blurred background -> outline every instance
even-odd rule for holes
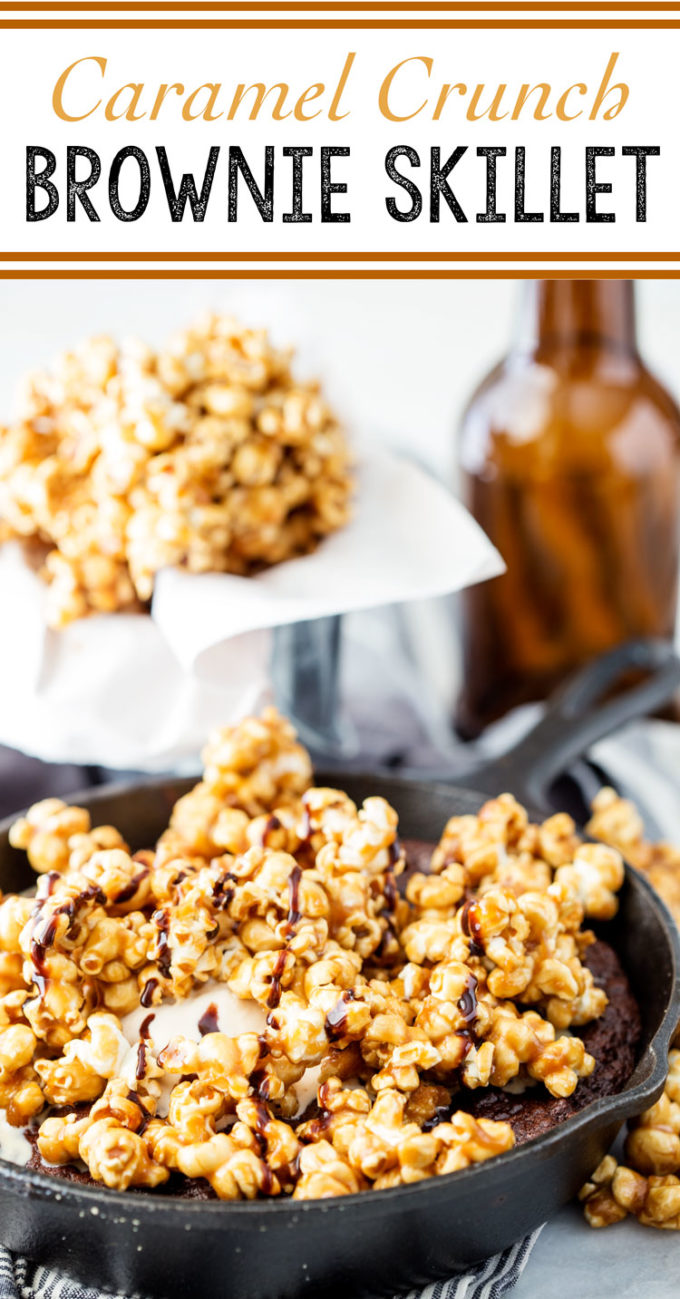
[[[41,366],[57,352],[92,334],[138,335],[156,344],[204,309],[232,311],[248,323],[269,328],[275,341],[299,346],[300,370],[318,375],[356,436],[374,438],[415,455],[438,475],[448,479],[455,461],[455,433],[464,407],[477,384],[507,351],[522,284],[511,280],[354,281],[70,281],[4,281],[0,290],[3,323],[0,353],[0,420],[9,414],[15,382],[27,366]],[[644,359],[675,397],[680,400],[680,283],[668,280],[636,282],[638,337]]]
[[[93,334],[136,335],[156,344],[206,309],[232,313],[245,323],[268,329],[276,343],[296,347],[298,373],[317,376],[357,445],[374,442],[407,454],[456,490],[457,436],[463,412],[476,386],[509,349],[526,285],[512,280],[415,281],[292,280],[288,281],[5,281],[2,287],[3,322],[0,356],[0,420],[11,415],[14,386],[27,367],[43,366],[54,354]],[[348,616],[343,627],[342,684],[343,707],[363,760],[439,766],[453,755],[451,721],[461,676],[458,610],[454,600],[446,599]],[[680,369],[676,346],[680,331],[680,288],[675,281],[651,280],[636,283],[638,344],[644,361],[676,400],[680,400]],[[1,801],[7,808],[21,801],[4,781]]]

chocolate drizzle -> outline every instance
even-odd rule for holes
[[[45,896],[39,897],[33,913],[34,925],[30,945],[30,954],[34,969],[34,980],[40,997],[44,998],[48,983],[46,960],[47,951],[54,945],[58,930],[60,916],[68,917],[67,930],[71,927],[79,907],[85,902],[95,900],[102,905],[107,900],[98,885],[90,884],[73,898],[68,898],[56,908],[49,917],[41,918],[42,910],[47,899],[52,896],[57,882],[61,878],[57,872],[50,872],[46,877],[47,882]]]
[[[44,998],[46,992],[48,980],[46,964],[46,952],[53,944],[57,932],[58,918],[55,914],[49,922],[38,928],[39,938],[35,930],[30,945],[31,958],[34,968],[34,981],[38,989],[39,996]]]
[[[426,1133],[430,1131],[441,1123],[446,1122],[450,1119],[453,1108],[452,1104],[441,1106],[437,1106],[433,1114],[426,1120],[422,1123],[422,1131]]]
[[[223,876],[216,881],[213,890],[213,899],[217,908],[225,911],[233,899],[235,890],[232,886],[235,881],[235,877],[230,872],[226,872]]]
[[[287,925],[289,930],[299,923],[301,916],[299,908],[299,889],[302,873],[302,869],[299,864],[296,864],[290,874],[288,883],[290,898],[289,910],[287,918]]]
[[[461,927],[464,934],[469,940],[469,951],[472,956],[484,956],[484,947],[481,926],[473,910],[476,904],[476,899],[471,898],[464,903],[461,914]]]
[[[158,980],[154,978],[150,978],[145,985],[140,996],[140,1003],[145,1010],[152,1004],[154,992],[158,986]]]
[[[319,1140],[326,1139],[331,1128],[334,1116],[332,1111],[327,1108],[329,1097],[329,1087],[328,1080],[318,1087],[318,1101],[319,1113],[305,1124],[305,1130],[298,1134],[300,1141],[305,1144]]]
[[[318,1116],[310,1120],[305,1126],[305,1131],[298,1134],[298,1138],[302,1143],[307,1144],[326,1138],[332,1123],[333,1115],[329,1112],[323,1112]]]
[[[356,999],[355,993],[349,988],[341,996],[327,1014],[325,1020],[325,1031],[330,1041],[335,1041],[343,1037],[347,1031],[348,1021],[348,1004]]]
[[[261,836],[261,844],[263,847],[267,846],[267,841],[271,832],[281,828],[281,822],[275,814],[271,814],[267,819],[263,828]]]
[[[392,915],[395,915],[398,899],[398,892],[393,870],[390,868],[385,872],[384,894],[386,906],[384,910]]]
[[[285,969],[287,949],[283,948],[278,954],[271,978],[271,985],[267,1000],[268,1007],[273,1010],[279,1005],[282,993],[282,989],[280,981]]]
[[[253,1102],[255,1110],[255,1126],[254,1133],[259,1149],[260,1157],[264,1164],[263,1173],[263,1183],[260,1192],[265,1195],[271,1195],[274,1189],[274,1176],[266,1161],[267,1153],[267,1129],[271,1120],[270,1116],[262,1099],[257,1099]],[[251,1082],[254,1086],[255,1075],[251,1075]],[[260,1096],[264,1096],[264,1091],[260,1087],[259,1092]]]
[[[467,976],[465,989],[457,1004],[460,1011],[469,1028],[476,1023],[477,1017],[477,1005],[476,990],[478,985],[478,981],[474,974],[470,971]]]
[[[147,1045],[150,1035],[150,1026],[156,1015],[153,1012],[145,1018],[140,1026],[139,1033],[140,1039],[137,1052],[136,1071],[135,1076],[138,1081],[144,1078],[146,1072],[147,1054]]]
[[[150,867],[146,864],[112,900],[115,905],[121,905],[130,901],[135,895],[144,881],[148,876],[150,872]]]
[[[138,1093],[130,1089],[127,1093],[127,1099],[133,1103],[141,1110],[142,1120],[137,1130],[137,1135],[142,1136],[152,1118],[152,1114],[147,1109]]]
[[[301,914],[299,910],[299,887],[302,874],[302,867],[297,863],[293,868],[288,879],[289,897],[289,908],[284,930],[290,934],[301,918]],[[281,979],[285,970],[288,948],[282,948],[277,955],[270,982],[270,988],[267,998],[267,1005],[271,1011],[276,1009],[280,1002],[282,994]],[[272,1027],[272,1018],[270,1014],[266,1022]]]
[[[257,1069],[250,1076],[250,1083],[257,1095],[262,1101],[267,1101],[270,1097],[271,1078],[265,1069]]]
[[[198,1027],[201,1037],[211,1033],[219,1032],[218,1011],[216,1004],[212,1001],[198,1021]]]
[[[457,1030],[456,1036],[461,1039],[463,1046],[462,1060],[465,1060],[470,1051],[476,1044],[477,1040],[474,1034],[468,1029]]]
[[[474,974],[469,971],[466,980],[466,986],[457,1004],[459,1010],[465,1022],[465,1027],[457,1032],[463,1043],[463,1060],[467,1057],[471,1049],[478,1044],[478,1038],[474,1030],[478,1014],[476,991],[478,982]]]
[[[141,1038],[146,1041],[150,1038],[150,1026],[155,1018],[155,1013],[151,1013],[144,1019],[140,1027],[139,1033]]]
[[[270,1122],[270,1116],[264,1104],[259,1101],[255,1101],[254,1106],[256,1113],[256,1130],[259,1135],[266,1138],[266,1134],[267,1128]]]
[[[158,930],[158,938],[157,942],[158,952],[157,961],[159,970],[164,978],[170,978],[172,956],[168,938],[169,928],[169,915],[167,911],[161,909],[153,913],[152,919]]]
[[[392,866],[385,871],[384,882],[382,889],[385,904],[380,913],[380,917],[386,924],[375,954],[388,965],[393,965],[398,958],[399,950],[398,938],[393,923],[396,913],[399,897],[398,890]],[[378,892],[380,888],[379,880],[374,880],[372,884]],[[397,859],[401,854],[401,849],[399,845]],[[392,861],[392,845],[389,851]]]

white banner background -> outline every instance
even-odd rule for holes
[[[512,251],[556,266],[546,254],[671,254],[678,250],[678,142],[675,103],[680,32],[671,18],[663,28],[600,27],[570,15],[552,17],[550,27],[493,27],[487,17],[475,27],[415,26],[405,29],[324,26],[267,28],[251,17],[249,27],[158,28],[89,26],[45,30],[5,29],[0,44],[0,110],[5,127],[0,144],[3,199],[0,214],[0,249],[30,257],[55,251],[183,254],[239,252],[305,254],[344,253],[501,255]],[[206,82],[223,83],[219,108],[226,109],[238,84],[287,82],[297,95],[312,82],[323,81],[329,89],[307,110],[323,109],[312,122],[271,120],[271,94],[255,122],[244,105],[233,121],[182,121],[180,96],[169,94],[157,120],[109,122],[103,116],[104,101],[125,82],[145,82],[140,111],[151,110],[159,84],[177,81],[189,91]],[[442,83],[486,84],[480,104],[488,105],[499,83],[508,83],[503,108],[511,107],[522,83],[550,82],[552,117],[538,122],[531,114],[532,96],[517,121],[465,120],[469,95],[452,94],[439,122],[431,117]],[[152,192],[146,213],[136,222],[120,222],[111,211],[107,190],[108,171],[116,151],[135,144],[149,156]],[[195,223],[188,208],[182,223],[171,222],[155,149],[166,148],[176,189],[183,171],[192,171],[200,189],[211,145],[221,150],[205,220]],[[274,222],[264,223],[241,180],[238,222],[227,221],[227,150],[240,145],[259,185],[263,182],[265,144],[275,147]],[[26,145],[44,146],[55,153],[59,209],[48,221],[25,221]],[[101,220],[93,224],[77,203],[75,223],[66,220],[66,146],[86,145],[102,157],[102,176],[89,196]],[[390,195],[407,208],[408,196],[385,175],[385,154],[394,145],[409,145],[419,153],[422,166],[412,170],[403,159],[397,165],[423,189],[423,212],[417,220],[404,224],[390,218],[384,200]],[[440,147],[442,161],[460,144],[468,150],[451,175],[451,184],[469,220],[458,223],[442,200],[439,224],[429,221],[429,162],[431,145]],[[321,146],[350,147],[351,157],[333,160],[333,180],[347,182],[348,193],[333,198],[334,210],[351,212],[351,222],[321,224],[319,153]],[[597,160],[597,179],[612,184],[613,194],[598,196],[598,211],[615,213],[614,223],[585,223],[585,147],[614,147],[616,156]],[[627,104],[613,121],[587,119],[610,56],[619,54],[613,79],[631,87]],[[291,203],[291,162],[281,150],[294,145],[312,146],[315,154],[304,162],[304,206],[314,217],[310,224],[286,224],[280,219]],[[101,97],[103,107],[81,122],[62,122],[52,109],[52,89],[64,68],[88,55],[108,60],[105,77],[94,63],[83,64],[64,92],[65,107],[85,111]],[[433,58],[432,76],[418,60],[402,69],[391,96],[396,111],[407,112],[428,98],[428,107],[407,123],[386,121],[377,107],[380,84],[393,65],[415,56]],[[479,146],[505,146],[508,156],[498,159],[497,210],[507,212],[506,223],[479,223],[475,216],[485,208],[486,160],[475,155]],[[662,156],[647,160],[647,222],[635,221],[635,158],[620,155],[623,145],[660,145]],[[526,147],[526,208],[545,213],[542,223],[517,224],[514,219],[514,149]],[[562,209],[580,213],[578,223],[550,222],[550,149],[562,148]],[[569,108],[585,107],[584,116],[567,123],[553,115],[558,95],[575,82],[587,83],[588,94],[571,96]],[[348,52],[356,54],[342,101],[343,121],[330,122],[326,113]],[[138,187],[136,166],[127,161],[120,197],[132,207]],[[321,23],[354,21],[342,15],[325,15]]]

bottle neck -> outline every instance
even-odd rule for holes
[[[635,313],[634,282],[629,280],[564,280],[529,281],[524,287],[524,298],[516,350],[538,354],[564,353],[611,349],[637,356]]]

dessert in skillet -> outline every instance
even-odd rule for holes
[[[20,397],[16,421],[0,431],[0,539],[28,538],[47,583],[47,619],[56,628],[93,612],[142,611],[151,599],[155,574],[163,567],[246,575],[313,550],[322,538],[348,522],[352,486],[349,451],[344,434],[316,384],[296,381],[291,370],[291,352],[274,349],[265,332],[244,328],[228,317],[208,314],[157,351],[137,341],[119,345],[109,338],[94,338],[58,358],[52,367],[29,376]]]
[[[206,748],[204,779],[176,804],[158,844],[132,854],[115,827],[91,825],[87,811],[48,799],[15,823],[10,836],[40,876],[35,897],[9,895],[0,902],[0,1135],[2,1156],[118,1189],[145,1188],[235,1199],[262,1196],[325,1197],[413,1182],[488,1159],[562,1120],[595,1096],[620,1089],[633,1067],[638,1012],[614,953],[584,926],[586,919],[606,920],[615,915],[624,866],[616,848],[581,843],[568,816],[556,815],[537,826],[508,794],[486,803],[478,815],[451,818],[437,846],[399,843],[397,813],[382,797],[368,797],[360,809],[340,790],[314,787],[309,758],[290,725],[272,709],[217,734]]]

